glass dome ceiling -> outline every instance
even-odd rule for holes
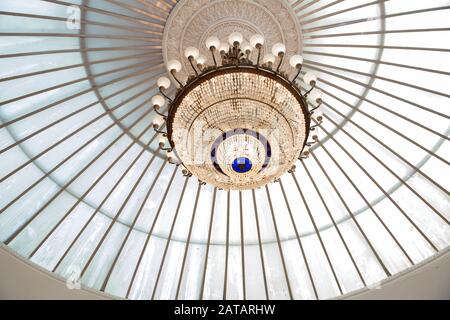
[[[325,93],[323,112],[326,120],[320,129],[321,141],[307,161],[298,163],[296,172],[282,177],[280,182],[254,191],[221,191],[182,175],[174,166],[166,165],[151,126],[153,111],[150,104],[159,77],[166,74],[161,47],[165,22],[176,2],[168,0],[25,1],[2,0],[0,6],[0,240],[23,257],[63,277],[80,276],[83,285],[118,297],[134,299],[323,299],[340,296],[374,284],[411,267],[432,256],[447,251],[450,241],[449,158],[450,48],[449,1],[288,0],[302,27],[305,71],[314,70],[319,76],[319,86]],[[82,9],[80,30],[66,19],[77,17],[77,8]]]

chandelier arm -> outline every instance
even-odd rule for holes
[[[284,54],[280,54],[279,56],[280,60],[276,70],[277,73],[279,73],[281,66],[283,63],[285,54],[284,56]]]
[[[323,123],[322,122],[318,122],[317,124],[311,126],[310,129],[312,131],[316,131],[314,130],[318,127],[321,127],[319,126]]]
[[[317,106],[310,110],[310,115],[312,115],[315,111],[321,107],[322,103],[322,101],[320,101]]]
[[[306,143],[302,150],[300,154],[299,155],[298,160],[302,161],[308,159],[309,159],[311,152],[309,148],[310,146],[307,144]],[[295,172],[295,165],[293,168]]]
[[[153,106],[153,108],[155,112],[156,113],[164,118],[164,120],[167,120],[167,116],[164,114],[160,112],[159,112],[158,108],[155,107],[157,106]]]
[[[317,134],[316,136],[313,136],[313,140],[306,143],[306,146],[311,147],[319,142],[319,139],[317,138]]]
[[[300,65],[298,68],[297,67],[298,71],[294,78],[293,78],[292,82],[295,83],[295,82],[301,73],[303,65]]]
[[[240,44],[237,42],[236,42],[233,44],[232,57],[234,61],[236,66],[238,66],[241,62],[241,53],[242,53],[240,49]]]
[[[194,71],[196,76],[198,76],[198,72],[195,67],[193,63],[193,59],[194,61],[193,57],[189,57],[188,59],[191,66]]]
[[[161,130],[155,128],[154,131],[157,133],[161,134],[165,137],[169,136],[168,135],[167,132],[165,132]]]
[[[316,82],[313,82],[313,83],[310,89],[304,94],[304,98],[307,98],[308,96],[316,86]]]
[[[176,77],[175,72],[176,74],[175,70],[171,70],[170,72],[171,74],[179,85],[182,87],[184,87],[183,83]]]
[[[163,90],[160,86],[159,91],[167,100],[169,100],[170,103],[174,102],[173,101],[170,97],[165,94],[164,90]]]
[[[218,67],[217,62],[215,55],[215,49],[216,48],[212,47],[210,49],[214,64],[214,66],[217,68]]]
[[[257,45],[258,53],[257,62],[256,66],[257,65],[258,68],[260,65],[261,51],[262,47],[261,45]]]

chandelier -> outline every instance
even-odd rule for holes
[[[178,60],[169,61],[167,65],[168,70],[178,85],[174,99],[168,96],[167,91],[171,86],[171,80],[166,77],[160,78],[157,83],[161,94],[154,96],[152,102],[156,114],[152,123],[159,136],[158,140],[160,149],[167,152],[167,159],[170,163],[181,166],[184,176],[196,176],[202,183],[208,183],[225,190],[235,189],[240,190],[257,188],[278,180],[286,172],[294,170],[296,161],[308,158],[311,146],[318,141],[317,129],[323,118],[317,110],[322,102],[322,92],[316,88],[317,76],[312,73],[307,73],[302,77],[306,87],[304,94],[297,81],[302,73],[303,57],[296,54],[289,58],[291,70],[281,71],[286,53],[286,46],[279,42],[272,47],[271,53],[267,53],[261,58],[264,48],[264,37],[256,34],[246,43],[241,34],[234,31],[228,38],[229,45],[220,41],[218,37],[213,36],[206,40],[206,47],[210,52],[214,64],[207,66],[207,59],[197,48],[189,47],[185,50],[185,56],[189,61],[192,71],[185,82],[180,80],[178,75],[183,67]],[[252,62],[252,52],[256,49],[256,62]],[[168,101],[167,112],[162,112]],[[221,65],[216,56],[220,55]]]

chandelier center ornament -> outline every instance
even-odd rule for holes
[[[278,180],[285,173],[294,169],[296,161],[305,159],[309,154],[309,146],[318,141],[317,130],[323,117],[316,111],[322,102],[322,93],[316,88],[317,78],[313,73],[306,73],[302,79],[309,90],[303,93],[297,83],[302,73],[303,59],[300,55],[292,55],[289,60],[291,68],[285,72],[286,45],[276,42],[270,53],[263,55],[265,39],[262,35],[255,34],[247,41],[241,33],[233,32],[228,38],[228,44],[221,42],[218,37],[213,36],[206,39],[206,44],[212,64],[207,66],[207,57],[201,55],[200,50],[194,47],[187,47],[184,54],[189,64],[190,74],[185,82],[178,77],[182,69],[182,62],[175,60],[169,61],[166,68],[178,85],[175,96],[171,98],[166,94],[172,83],[167,77],[159,78],[158,85],[161,94],[154,97],[152,101],[156,114],[152,124],[159,135],[159,147],[166,152],[168,161],[182,167],[183,175],[196,177],[203,183],[207,183],[224,190],[240,190],[257,188]],[[159,112],[168,99],[169,105],[167,115]],[[311,103],[311,109],[308,104],[308,98]],[[167,131],[163,131],[164,123]]]

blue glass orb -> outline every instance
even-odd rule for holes
[[[241,157],[234,160],[232,166],[233,170],[238,173],[245,173],[251,170],[252,169],[252,165],[251,160],[245,157]]]

